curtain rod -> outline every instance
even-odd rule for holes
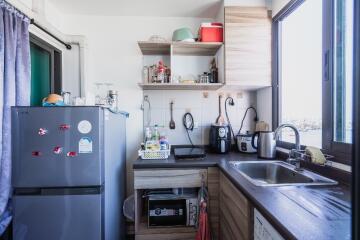
[[[59,42],[63,44],[66,48],[66,49],[71,50],[72,48],[73,47],[69,44],[63,41],[54,35],[44,28],[38,24],[36,23],[34,19],[31,19],[30,22],[30,24],[32,24],[46,33]]]

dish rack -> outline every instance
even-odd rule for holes
[[[141,148],[138,152],[139,157],[144,160],[153,159],[166,159],[170,156],[171,152],[171,145],[169,145],[168,149],[164,150],[143,150]]]
[[[304,161],[308,162],[312,162],[312,159],[310,155],[305,152],[307,151],[303,150],[299,150],[293,149],[291,151],[294,155],[295,153],[296,158],[298,158]],[[326,160],[324,164],[318,164],[316,165],[325,166],[331,166],[331,163],[333,163],[329,160],[334,158],[334,156],[326,154],[323,153],[324,156]]]

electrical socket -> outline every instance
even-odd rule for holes
[[[194,124],[194,129],[198,129],[199,127],[199,122],[195,121]]]
[[[244,98],[243,97],[243,92],[238,92],[237,94],[237,98],[240,99]]]

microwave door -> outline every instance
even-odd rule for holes
[[[164,226],[186,226],[187,222],[187,209],[186,205],[187,203],[186,199],[179,199],[175,200],[149,200],[148,203],[149,208],[148,215],[148,223],[149,227]]]

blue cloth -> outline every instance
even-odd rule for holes
[[[29,30],[28,32],[29,19],[3,0],[0,0],[0,235],[3,233],[11,219],[11,210],[9,202],[11,195],[11,110],[11,106],[19,105],[24,106],[30,105],[30,93],[31,79]]]
[[[62,106],[66,106],[63,101],[58,101],[55,103],[49,103],[45,101],[42,105],[45,107],[51,107]]]

